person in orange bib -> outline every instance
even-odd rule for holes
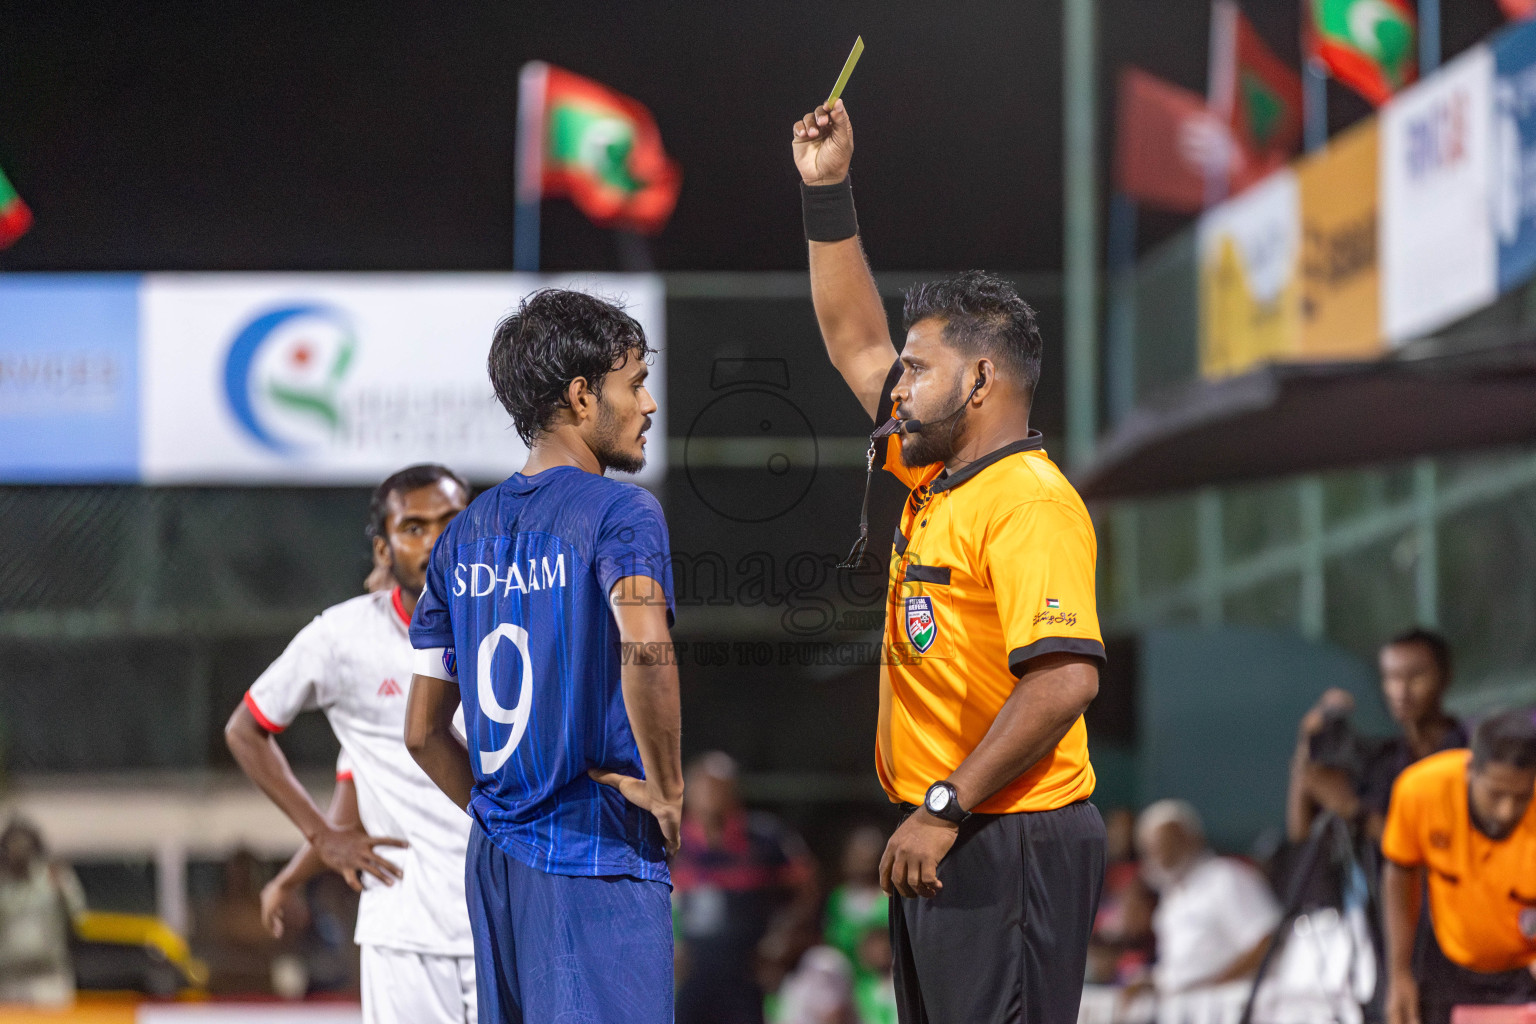
[[[1082,714],[1096,694],[1104,653],[1095,606],[1096,535],[1082,500],[1048,456],[1028,421],[1043,348],[1033,311],[1004,280],[975,271],[913,288],[905,298],[905,343],[899,359],[859,239],[848,175],[853,130],[840,100],[807,115],[793,126],[793,151],[800,174],[814,306],[831,361],[879,427],[871,439],[870,470],[879,444],[885,444],[885,467],[911,488],[891,555],[881,673],[876,766],[886,793],[905,812],[881,859],[881,884],[892,899],[890,918],[898,1015],[902,1023],[1060,1024],[1077,1018],[1091,928],[1104,875],[1105,831],[1099,813],[1088,800],[1095,786]],[[867,521],[849,564],[861,561]]]
[[[1389,1024],[1447,1024],[1456,1005],[1514,1004],[1536,1001],[1536,810],[1536,726],[1529,711],[1513,711],[1486,719],[1474,732],[1471,749],[1439,752],[1408,767],[1394,785],[1382,842],[1383,867],[1382,896],[1388,960],[1387,1016]],[[1414,943],[1426,879],[1432,936]]]

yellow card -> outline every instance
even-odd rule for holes
[[[825,104],[829,110],[835,102],[839,98],[864,50],[864,44],[861,36],[858,36],[848,57]]]

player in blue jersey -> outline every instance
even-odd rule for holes
[[[670,879],[665,857],[678,847],[682,791],[678,679],[670,639],[673,600],[668,531],[657,500],[637,485],[608,479],[606,470],[639,471],[654,403],[645,386],[649,348],[640,325],[616,306],[576,291],[546,290],[529,297],[495,331],[489,358],[490,380],[531,452],[523,470],[480,496],[450,524],[435,546],[410,633],[417,657],[407,711],[406,744],[424,771],[473,818],[466,870],[482,1024],[558,1021],[666,1023],[674,1019]],[[462,699],[466,742],[457,740],[450,723]]]

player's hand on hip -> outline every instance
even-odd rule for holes
[[[841,182],[848,174],[854,147],[850,121],[842,100],[838,99],[831,108],[819,106],[792,125],[792,148],[797,169],[806,185],[826,185]]]
[[[587,774],[596,782],[616,789],[629,802],[652,814],[657,820],[663,835],[665,851],[668,857],[675,855],[680,848],[681,806],[681,795],[673,799],[668,799],[644,780],[606,769],[590,769]]]
[[[889,840],[880,865],[880,882],[882,890],[888,895],[894,892],[908,898],[937,896],[944,884],[937,878],[937,868],[952,847],[958,835],[958,826],[919,809],[907,817]]]
[[[400,868],[376,852],[378,845],[405,848],[409,846],[404,840],[388,837],[375,837],[368,834],[360,824],[328,829],[316,834],[311,842],[325,864],[342,875],[350,887],[357,891],[362,891],[361,873],[370,874],[387,886],[403,877]]]
[[[264,886],[260,894],[260,911],[262,924],[274,938],[282,938],[284,931],[284,908],[291,894],[280,879],[274,879]]]
[[[1410,973],[1395,971],[1389,976],[1385,1009],[1387,1024],[1420,1024],[1419,990],[1416,980]]]

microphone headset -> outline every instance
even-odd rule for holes
[[[928,422],[915,418],[899,421],[895,431],[904,434],[919,434],[938,425],[947,423],[958,417],[969,407],[969,403],[976,393],[985,383],[985,376],[979,376],[965,399],[949,414],[937,420]]]
[[[860,515],[860,533],[847,558],[836,566],[840,569],[859,568],[867,546],[869,529],[868,518],[868,505],[878,442],[894,433],[905,434],[918,434],[954,420],[966,411],[972,398],[985,383],[985,375],[978,377],[968,395],[952,412],[937,420],[926,423],[918,418],[903,420],[893,417],[878,428],[870,437],[870,444],[867,454],[867,468],[863,499]]]

